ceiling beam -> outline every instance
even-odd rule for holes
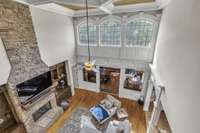
[[[27,0],[28,3],[32,5],[40,5],[44,4],[53,3],[54,0]]]

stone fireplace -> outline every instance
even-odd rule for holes
[[[7,99],[11,102],[13,107],[20,122],[23,123],[28,133],[44,133],[51,124],[63,113],[63,109],[57,105],[56,99],[54,91],[50,91],[47,93],[46,93],[33,102],[27,106],[22,105],[21,103],[15,87],[16,86],[12,86],[12,84],[8,83],[7,86]],[[37,114],[37,118],[36,120],[36,116]],[[49,105],[49,109],[48,107]]]
[[[56,101],[55,95],[54,92],[51,92],[44,95],[35,101],[29,106],[25,108],[22,106],[21,105],[19,101],[19,98],[16,91],[12,88],[7,87],[8,94],[11,101],[19,119],[24,125],[28,133],[43,133],[62,113],[63,112],[62,108],[58,107]],[[41,114],[40,113],[39,119],[38,117],[36,121],[33,115],[37,113],[38,113],[39,116],[39,112],[37,112],[47,104],[49,104],[50,107],[52,107]]]
[[[53,91],[50,91],[42,96],[36,100],[30,105],[25,108],[21,105],[16,89],[16,85],[23,82],[27,80],[35,77],[45,72],[49,71],[48,66],[41,60],[36,38],[29,9],[27,5],[20,4],[10,0],[0,0],[0,36],[3,40],[6,51],[12,67],[8,82],[6,86],[7,98],[12,103],[13,109],[17,117],[21,123],[23,123],[28,133],[36,133],[44,132],[48,126],[52,124],[62,112],[61,108],[57,106],[56,101],[55,95]],[[42,114],[38,119],[39,120],[34,120],[33,115],[36,112],[46,105],[46,104],[50,104],[51,108],[47,111]]]

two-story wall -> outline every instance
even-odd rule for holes
[[[92,59],[96,60],[96,68],[99,69],[99,67],[109,67],[121,69],[120,70],[119,96],[122,97],[131,99],[136,100],[142,96],[145,96],[146,92],[147,81],[149,77],[150,70],[148,64],[152,63],[154,55],[155,43],[157,37],[153,39],[151,44],[147,46],[126,46],[126,24],[133,19],[140,17],[149,18],[154,19],[156,23],[154,28],[158,29],[161,11],[153,11],[151,12],[137,13],[121,14],[117,14],[109,16],[102,16],[104,15],[96,16],[90,16],[88,21],[93,21],[97,28],[97,40],[98,40],[96,45],[90,47],[91,55]],[[116,47],[114,46],[103,46],[101,45],[99,32],[100,24],[107,19],[115,19],[120,21],[121,25],[121,45]],[[144,81],[142,87],[142,91],[138,91],[130,90],[124,88],[124,82],[126,78],[125,70],[126,68],[142,71],[144,72]],[[77,68],[74,71],[76,78],[74,78],[77,88],[87,89],[88,90],[98,92],[100,91],[100,74],[98,71],[96,78],[96,83],[87,82],[83,80],[83,71],[81,67]],[[76,42],[76,55],[78,63],[82,63],[88,60],[88,46],[83,46],[79,44],[78,29],[78,25],[86,20],[83,16],[74,18],[74,22]],[[157,29],[151,34],[155,34],[157,36]]]

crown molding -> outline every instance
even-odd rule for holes
[[[27,0],[12,0],[18,3],[25,4],[26,5],[30,5]]]
[[[71,17],[75,16],[74,15],[74,11],[70,9],[64,7],[54,3],[47,3],[49,4],[45,4],[36,6],[35,7],[48,11],[53,12],[64,15]]]

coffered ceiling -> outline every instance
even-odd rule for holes
[[[73,10],[80,10],[85,9],[85,0],[27,0],[28,2],[32,4],[39,5],[49,3],[55,3]],[[156,0],[112,0],[113,5],[117,6],[126,5],[131,5],[143,3],[153,2]],[[94,9],[98,7],[109,0],[88,0],[89,7],[90,9]]]
[[[79,10],[84,10],[86,8],[85,5],[81,4],[82,5],[73,4],[69,3],[71,4],[64,4],[56,3],[59,4],[61,6],[71,9],[76,11]],[[97,6],[90,5],[89,8],[90,9],[95,9]]]
[[[88,11],[90,16],[97,15],[116,14],[123,13],[140,12],[153,11],[157,10],[161,10],[169,4],[171,0],[88,0],[88,5],[89,9],[93,9]],[[38,8],[57,13],[65,15],[72,17],[81,17],[85,16],[85,4],[86,0],[14,0],[14,1],[22,3],[29,5],[31,5]]]
[[[136,4],[151,2],[153,2],[156,0],[113,0],[113,4],[116,6]],[[72,2],[68,4],[63,4],[65,3],[59,4],[70,9],[75,10],[81,10],[85,9],[85,0],[81,0],[78,2],[80,2],[79,4],[75,3]],[[91,9],[95,9],[95,8],[103,3],[104,3],[109,0],[96,0],[98,2],[94,2],[95,0],[93,2],[94,3],[90,2],[90,4],[89,8]],[[87,0],[90,1],[92,0]]]

